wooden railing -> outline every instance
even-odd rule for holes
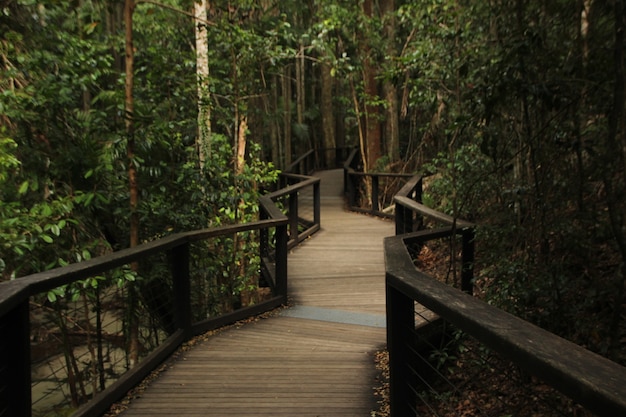
[[[288,173],[304,175],[309,175],[316,170],[323,170],[341,168],[346,160],[348,160],[355,148],[349,147],[337,147],[339,148],[324,149],[311,149],[296,159],[283,172]]]
[[[320,209],[320,179],[303,175],[293,174],[281,174],[281,180],[282,188],[267,195],[274,201],[280,202],[286,199],[287,212],[289,215],[289,238],[288,247],[291,248],[297,245],[302,241],[320,229],[321,216]]]
[[[288,249],[319,229],[319,179],[290,175],[286,177],[291,184],[260,199],[260,221],[181,233],[79,263],[6,282],[0,283],[0,417],[33,416],[33,402],[38,400],[30,392],[37,391],[30,376],[44,353],[32,350],[32,341],[44,333],[55,342],[49,344],[57,349],[53,360],[68,366],[56,389],[41,388],[46,391],[72,391],[72,407],[79,407],[71,416],[99,416],[130,389],[136,385],[182,344],[193,336],[272,309],[286,302],[288,289],[287,266]],[[222,275],[202,260],[212,256],[210,249],[228,243],[234,247],[238,241],[248,243],[258,241],[260,283],[270,288],[270,294],[249,307],[235,308],[232,312],[214,317],[193,306],[207,300],[198,300],[200,289],[195,285],[205,285],[202,277]],[[128,335],[114,323],[132,309],[127,303],[138,303],[141,298],[145,309],[135,315],[147,322],[134,331],[150,333],[142,342],[138,364],[129,363]],[[148,269],[160,274],[160,287],[154,290],[155,299],[148,299],[138,289],[132,289],[135,278],[127,265],[145,263]],[[103,348],[105,344],[121,348],[123,357],[115,372],[104,370]],[[303,220],[301,204],[305,201],[297,195],[307,190],[314,203],[313,215],[299,226],[298,219]],[[78,382],[84,364],[86,374],[98,372],[101,376],[87,382]],[[49,317],[49,328],[38,327],[33,320],[42,320]],[[57,308],[56,297],[67,299],[62,309]],[[79,349],[85,352],[82,360],[72,357]],[[116,320],[106,323],[105,315],[115,316]],[[77,339],[88,344],[88,348],[79,347]],[[207,243],[212,239],[222,239],[216,244]],[[117,373],[119,377],[111,380],[110,373]],[[203,287],[202,294],[211,292]],[[115,325],[118,332],[110,329]]]
[[[441,320],[453,326],[483,346],[499,354],[527,374],[533,375],[591,411],[603,416],[626,415],[626,368],[490,305],[470,295],[472,282],[474,225],[445,215],[423,206],[415,199],[421,194],[420,177],[414,177],[394,199],[396,206],[396,237],[385,238],[387,327],[387,345],[390,357],[390,404],[392,417],[416,416],[419,393],[424,389],[424,375],[432,372],[428,368],[429,354],[420,356],[420,329],[416,329],[417,303],[434,313],[435,317],[430,323],[441,325]],[[430,240],[459,234],[463,236],[463,291],[449,286],[418,270],[411,255],[412,248],[420,247]],[[416,231],[424,216],[448,226],[431,230]],[[452,387],[452,392],[457,395],[464,387]]]
[[[393,218],[395,214],[389,210],[392,200],[387,208],[382,200],[384,196],[394,197],[395,191],[401,188],[404,182],[413,177],[415,174],[362,172],[359,149],[355,147],[345,161],[343,166],[344,172],[344,190],[347,202],[348,208],[353,211],[375,215],[380,217]]]

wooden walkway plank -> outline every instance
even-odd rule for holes
[[[342,170],[320,172],[322,197],[321,231],[290,252],[288,264],[290,298],[295,307],[286,310],[280,315],[257,320],[239,327],[233,326],[198,344],[171,363],[161,375],[146,388],[141,397],[133,400],[122,417],[175,415],[183,417],[239,416],[368,417],[377,408],[374,393],[377,374],[373,355],[385,345],[384,315],[385,311],[383,237],[393,234],[393,226],[391,222],[345,211],[341,192]]]

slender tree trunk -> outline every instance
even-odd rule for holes
[[[194,3],[195,28],[197,76],[198,106],[198,135],[197,144],[200,170],[203,174],[206,161],[210,158],[211,128],[211,113],[209,83],[208,34],[206,25],[208,4],[206,0],[199,0]]]
[[[304,126],[305,121],[304,119],[304,115],[306,99],[305,76],[305,57],[304,46],[301,42],[295,62],[296,82],[296,121],[300,128],[301,131]],[[300,139],[294,148],[296,157],[302,154],[307,150],[306,145]]]
[[[352,77],[350,77],[350,82],[351,94],[358,127],[359,143],[364,172],[368,172],[369,168],[367,154],[367,149],[365,133],[364,122],[362,114],[354,81]]]
[[[400,159],[400,142],[399,119],[399,103],[397,87],[392,80],[385,78],[383,85],[383,94],[387,105],[385,111],[385,138],[387,153],[392,163]],[[389,60],[398,54],[395,47],[396,35],[396,27],[394,15],[395,9],[395,0],[382,0],[380,3],[381,13],[384,20],[384,31],[386,46],[386,54]]]
[[[335,125],[332,96],[334,80],[331,74],[331,65],[323,64],[320,65],[321,85],[321,108],[322,124],[324,148],[326,148],[325,157],[325,163],[327,167],[331,168],[334,166],[335,158],[334,148],[336,148]]]
[[[371,55],[372,51],[369,45],[368,39],[362,38],[361,41],[363,52],[363,75],[365,102],[365,138],[366,146],[367,166],[371,169],[375,166],[376,162],[382,155],[381,140],[381,121],[380,109],[376,102],[378,99],[378,87],[376,67]],[[373,0],[364,0],[362,6],[365,19],[371,19],[373,16]]]
[[[586,180],[585,165],[583,155],[583,141],[582,132],[584,128],[581,114],[586,107],[588,99],[588,91],[586,82],[584,81],[580,94],[572,111],[575,130],[574,134],[576,139],[576,144],[575,148],[578,179],[578,184],[577,200],[578,210],[582,212],[584,209],[584,187]],[[579,80],[587,80],[587,71],[589,56],[589,29],[590,23],[589,16],[592,5],[592,0],[580,0],[579,7],[581,11],[580,17],[579,36],[580,59],[577,70]]]
[[[276,166],[281,167],[280,160],[282,145],[280,139],[280,124],[273,116],[270,121],[270,136],[271,154],[272,160]],[[278,110],[278,77],[273,75],[272,80],[273,89],[271,87],[270,93],[271,103],[267,107],[267,113],[273,115],[277,114]]]
[[[137,171],[135,163],[134,114],[134,100],[133,96],[134,78],[134,56],[133,33],[133,16],[135,5],[134,0],[125,0],[124,16],[125,28],[125,120],[127,139],[127,157],[130,204],[130,248],[139,245],[139,215],[138,211],[139,195],[137,176]],[[136,290],[133,283],[129,283],[129,360],[131,368],[137,363],[139,354],[138,331],[138,322],[136,312],[138,304]],[[138,262],[133,262],[130,267],[134,272],[138,272]]]
[[[284,167],[286,168],[291,165],[292,157],[292,135],[291,112],[291,94],[292,90],[291,81],[291,70],[290,66],[285,66],[282,84],[283,108],[284,152]]]
[[[138,194],[137,172],[135,163],[134,142],[134,100],[133,96],[134,80],[134,53],[132,20],[135,5],[133,0],[125,0],[125,89],[125,120],[126,132],[128,143],[127,147],[128,169],[131,220],[130,223],[130,247],[137,246],[139,241],[139,227],[137,210],[139,192]]]
[[[237,141],[236,148],[235,175],[239,175],[242,174],[245,164],[246,142],[246,138],[248,127],[248,120],[246,114],[241,114],[239,117],[239,124]]]
[[[605,177],[604,181],[611,228],[622,258],[622,270],[620,274],[616,274],[616,291],[613,303],[613,316],[609,327],[610,347],[610,353],[618,352],[620,345],[620,338],[619,329],[622,318],[623,305],[625,301],[626,271],[626,232],[624,200],[626,193],[626,159],[624,155],[624,148],[626,144],[626,81],[625,42],[626,18],[624,14],[624,0],[615,0],[614,5],[615,32],[614,57],[614,92],[612,109],[610,114],[605,153]]]
[[[376,79],[376,73],[373,64],[369,57],[364,66],[365,98],[366,102],[365,107],[366,140],[368,167],[372,170],[378,160],[382,156],[381,139],[381,127],[379,106],[373,103],[378,97],[378,85]]]

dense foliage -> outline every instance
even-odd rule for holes
[[[128,159],[128,115],[124,106],[124,32],[121,2],[19,1],[0,1],[0,86],[0,234],[2,279],[18,277],[129,245],[128,167],[138,168],[140,235],[143,242],[176,231],[254,218],[251,202],[262,183],[275,178],[274,168],[259,161],[270,160],[280,169],[309,147],[360,146],[365,169],[436,173],[430,182],[428,201],[452,214],[479,223],[479,277],[475,286],[487,300],[613,358],[623,361],[626,243],[626,164],[624,1],[533,1],[398,0],[236,1],[216,0],[208,3],[209,75],[207,82],[213,140],[205,169],[198,162],[198,90],[192,2],[134,3],[134,154]],[[241,170],[236,156],[246,135],[258,153],[246,152],[247,168]]]

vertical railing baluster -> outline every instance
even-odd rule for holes
[[[349,209],[355,206],[356,195],[354,176],[349,173],[348,171],[347,176],[347,197]]]
[[[275,285],[276,295],[283,296],[287,301],[288,287],[287,265],[288,255],[288,240],[287,225],[281,225],[276,227],[275,238],[276,236],[276,244],[275,253],[276,251],[275,270],[276,280]]]
[[[421,177],[417,183],[414,189],[413,194],[413,200],[419,203],[422,203],[423,185],[423,177]],[[412,223],[412,228],[411,232],[424,229],[424,216],[420,213],[415,213],[415,217],[414,226]]]
[[[269,229],[265,227],[260,229],[260,256],[263,258],[268,258],[270,250],[269,249]],[[259,215],[259,219],[262,221],[268,219],[268,215],[265,210],[261,209]]]
[[[298,204],[298,191],[295,191],[289,194],[289,236],[290,240],[297,242],[298,240],[298,225],[299,221]]]
[[[395,235],[398,236],[404,234],[404,230],[403,225],[405,209],[402,205],[397,202],[395,204],[395,213],[394,217],[395,227]]]
[[[314,207],[314,224],[319,225],[321,225],[321,194],[320,183],[319,181],[313,185]]]
[[[371,183],[372,187],[371,194],[371,199],[372,211],[376,214],[379,210],[379,177],[376,175],[372,175],[371,178]]]

